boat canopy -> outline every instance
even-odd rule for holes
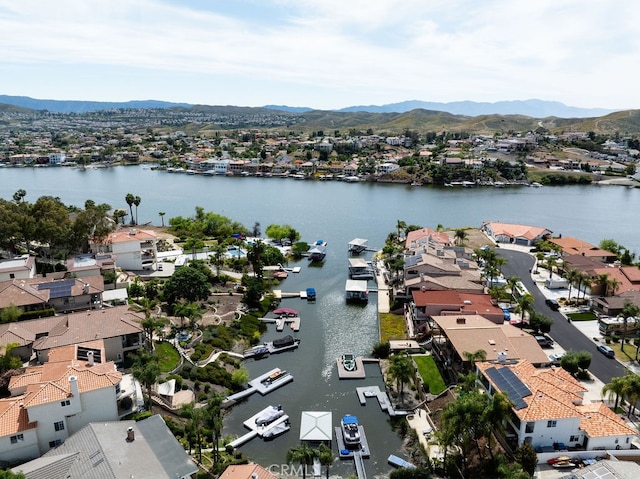
[[[351,415],[347,415],[342,418],[343,425],[344,424],[358,424],[358,420],[356,416]]]

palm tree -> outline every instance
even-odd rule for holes
[[[500,435],[504,432],[504,421],[509,418],[510,412],[513,405],[508,396],[502,393],[495,393],[491,398],[488,407],[484,410],[483,419],[489,427],[492,427],[495,432]],[[489,445],[489,451],[492,458],[493,456],[493,451],[492,444],[493,434],[489,433],[488,432],[487,437]]]
[[[147,392],[147,396],[146,405],[148,410],[151,411],[152,401],[152,388],[161,372],[160,369],[157,356],[143,349],[138,351],[134,360],[132,368],[133,376],[144,385]]]
[[[180,416],[188,420],[187,424],[185,426],[185,432],[187,436],[189,445],[189,453],[190,455],[193,445],[193,437],[195,436],[196,443],[195,445],[201,461],[202,453],[202,442],[203,414],[204,410],[201,408],[196,408],[194,403],[189,403],[182,406],[180,413]],[[217,448],[213,447],[215,451]]]
[[[165,226],[164,221],[164,217],[166,213],[164,212],[160,212],[158,213],[161,218],[161,226],[163,227]]]
[[[580,272],[575,269],[572,269],[566,273],[565,276],[569,284],[568,298],[569,302],[571,298],[571,293],[573,285],[578,279],[580,275]]]
[[[468,236],[467,232],[463,229],[456,229],[454,236],[455,242],[457,245],[462,246],[467,238]]]
[[[474,363],[478,361],[485,361],[487,357],[487,353],[484,349],[480,349],[473,352],[464,351],[463,354],[465,360]]]
[[[135,200],[135,196],[131,193],[127,193],[125,197],[125,200],[130,209],[130,215],[131,221],[130,219],[130,224],[133,225],[135,224],[133,212],[133,205]]]
[[[412,360],[406,355],[397,354],[391,357],[391,362],[388,373],[389,373],[390,377],[396,381],[396,388],[398,391],[401,401],[403,401],[404,385],[414,377],[414,368]]]
[[[213,452],[213,460],[214,464],[218,462],[219,458],[218,444],[221,436],[223,426],[222,413],[222,397],[216,394],[209,398],[204,414],[204,424],[207,429],[211,430],[212,436]]]
[[[134,204],[136,208],[136,212],[135,223],[137,226],[138,222],[138,206],[140,205],[141,201],[141,200],[140,196],[135,196],[133,203]]]
[[[556,259],[553,257],[549,257],[546,262],[547,266],[547,267],[549,270],[549,279],[551,279],[553,274],[553,268],[558,264]]]
[[[516,301],[515,294],[517,282],[518,283],[521,279],[515,276],[512,276],[507,279],[507,285],[511,293],[511,303],[517,302]]]
[[[333,450],[323,443],[318,447],[316,451],[316,455],[321,465],[325,466],[326,475],[326,479],[329,479],[329,472],[330,466],[333,464],[334,458]]]
[[[607,397],[610,401],[612,396],[615,397],[614,410],[615,412],[618,407],[620,398],[623,397],[626,390],[626,376],[612,378],[610,382],[604,385],[602,389],[602,397]]]
[[[525,320],[527,315],[532,311],[533,303],[534,305],[534,300],[533,296],[529,293],[522,295],[518,300],[518,305],[517,310],[521,313],[523,322]]]
[[[407,231],[406,230],[407,226],[406,222],[405,222],[401,220],[397,220],[396,229],[397,227],[397,238],[399,239],[401,236],[401,232]]]
[[[604,295],[608,297],[608,294],[611,290],[611,296],[615,296],[617,290],[620,285],[620,283],[616,278],[612,278],[607,281],[605,290],[607,294]]]
[[[297,463],[302,466],[303,478],[304,479],[306,478],[306,466],[311,465],[314,457],[314,451],[306,444],[304,443],[300,445],[292,447],[287,451],[286,460],[288,464]]]

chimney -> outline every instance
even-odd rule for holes
[[[88,350],[87,355],[88,366],[92,366],[95,364],[94,361],[94,353],[93,351],[89,351]]]
[[[459,324],[466,324],[466,318],[464,317],[459,317],[456,319],[456,323]]]
[[[78,380],[77,376],[73,375],[68,377],[68,381],[69,379],[70,389],[71,395],[75,398],[79,398],[79,391]]]
[[[127,434],[126,441],[129,442],[133,442],[135,439],[135,435],[133,427],[129,427],[128,429],[127,427]]]

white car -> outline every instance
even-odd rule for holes
[[[549,355],[549,358],[552,364],[557,365],[559,365],[564,355],[564,353],[554,353]]]

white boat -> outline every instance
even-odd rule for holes
[[[271,406],[261,413],[255,420],[256,426],[265,426],[273,422],[284,415],[284,412],[279,404],[276,406]]]
[[[359,447],[361,441],[358,420],[356,416],[350,415],[345,415],[341,420],[341,426],[343,437],[344,443],[346,447],[351,449]]]
[[[356,359],[354,355],[352,354],[344,354],[341,358],[342,364],[344,369],[347,371],[351,372],[356,370],[357,368]]]
[[[503,188],[505,187],[505,183],[500,181],[497,181],[493,183],[493,186],[497,188]]]
[[[541,183],[537,182],[532,182],[530,186],[537,188],[539,188],[543,186]]]
[[[269,428],[262,436],[264,440],[270,440],[275,438],[287,431],[290,430],[290,424],[288,420],[277,424]]]

